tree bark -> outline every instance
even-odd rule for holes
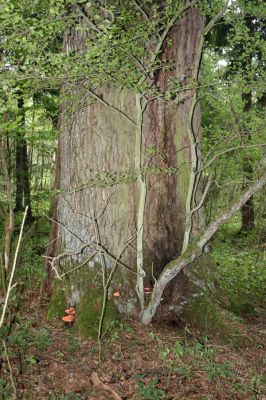
[[[29,170],[27,148],[27,143],[25,137],[25,120],[24,101],[22,97],[19,97],[18,102],[18,107],[20,114],[22,118],[16,138],[16,186],[15,211],[23,211],[27,205],[28,206],[27,221],[29,223],[32,219],[31,198],[30,187],[30,183]]]
[[[50,251],[48,255],[51,276],[55,273],[60,280],[62,291],[58,295],[58,285],[54,289],[49,316],[58,315],[54,308],[63,308],[63,302],[78,306],[80,315],[76,323],[82,323],[86,316],[81,316],[84,305],[96,308],[99,315],[101,301],[96,300],[98,289],[104,281],[104,291],[120,312],[133,315],[144,309],[147,302],[144,287],[156,285],[156,280],[164,274],[165,266],[185,251],[189,243],[191,230],[196,222],[192,209],[196,206],[194,202],[197,183],[195,168],[199,168],[200,158],[197,148],[200,132],[200,111],[197,99],[197,80],[203,42],[204,28],[203,16],[196,7],[187,10],[181,18],[174,20],[158,48],[158,59],[168,61],[172,68],[159,68],[152,77],[158,93],[153,99],[121,88],[103,87],[94,92],[87,90],[91,103],[80,106],[79,91],[81,87],[65,85],[64,91],[71,93],[72,99],[64,104],[61,115],[59,150],[60,156],[57,161],[57,176],[59,193],[56,200]],[[85,33],[71,29],[65,34],[64,47],[66,52],[84,52]],[[173,299],[181,299],[184,288],[183,280],[180,274],[178,289],[174,284],[168,285],[164,293],[164,303],[172,304]],[[180,91],[171,94],[171,82],[178,79],[180,84]],[[74,93],[78,99],[77,104],[72,100]],[[172,95],[170,99],[164,95],[168,92]],[[117,297],[111,297],[115,291]]]
[[[6,140],[5,135],[3,132],[0,138],[0,158],[6,189],[8,208],[7,212],[4,211],[4,216],[5,220],[1,259],[1,272],[0,283],[1,281],[0,290],[2,295],[4,291],[5,293],[6,280],[10,267],[10,263],[11,245],[13,236],[14,228],[14,223],[13,200],[13,191],[11,178],[8,169],[8,165],[6,157]],[[5,123],[8,119],[8,116],[6,112],[3,117]]]
[[[241,217],[242,221],[241,232],[247,232],[255,228],[255,215],[253,198],[251,197],[247,202],[247,203],[242,206],[241,211]],[[243,169],[244,177],[249,180],[252,179],[253,173],[254,173],[253,169],[252,162],[248,154],[244,156],[243,165]],[[252,95],[251,91],[242,94],[242,99],[244,104],[243,109],[244,114],[248,115],[252,108]],[[248,74],[252,67],[252,56],[250,53],[242,62],[242,66],[244,73],[244,78],[247,77],[248,82]],[[249,29],[250,35],[254,35],[255,31],[255,27],[252,20],[249,16],[245,18],[245,23],[248,29]],[[252,137],[250,132],[248,135],[248,141]],[[242,135],[244,140],[246,135],[246,134]]]
[[[241,211],[242,224],[241,229],[243,232],[247,232],[255,228],[255,217],[253,197],[252,197],[242,206]],[[244,177],[249,180],[252,179],[254,173],[252,163],[249,156],[245,154],[243,162],[243,169]],[[244,113],[250,112],[252,108],[252,93],[247,93],[242,95],[242,98],[244,102],[244,110],[243,108]]]

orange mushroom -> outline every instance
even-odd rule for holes
[[[70,307],[70,308],[65,310],[65,313],[69,315],[75,315],[76,312],[74,307]]]
[[[64,321],[65,325],[69,327],[73,325],[75,319],[74,315],[68,315],[66,316],[65,316],[61,319]]]
[[[145,288],[144,286],[144,293],[147,294],[151,294],[152,292],[152,288],[150,286],[146,286]]]
[[[119,291],[115,291],[113,294],[113,297],[120,297],[121,295]]]

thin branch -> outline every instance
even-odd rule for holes
[[[130,272],[136,275],[145,276],[142,274],[138,274],[140,273],[136,272],[129,267],[125,264],[119,260],[120,257],[117,258],[107,251],[103,246],[99,245],[97,247],[105,254],[114,261],[118,261],[116,262],[123,268],[124,268]],[[135,234],[134,236],[134,240],[136,238]]]
[[[82,6],[78,4],[76,4],[76,5],[79,10],[81,14],[86,20],[88,23],[90,27],[91,28],[98,33],[102,34],[103,33],[94,23],[89,17],[88,13],[86,11],[83,6]]]
[[[61,222],[56,219],[52,218],[49,216],[44,212],[44,214],[48,220],[52,222],[57,224],[59,226],[63,228],[69,233],[72,235],[86,246],[88,244],[86,243],[85,243],[83,239],[79,237],[76,233],[73,232],[66,226]]]
[[[12,369],[10,361],[7,350],[6,342],[3,339],[2,341],[4,349],[5,356],[6,358],[9,370],[10,380],[13,391],[13,396],[12,396],[14,400],[17,398],[17,392],[13,377]]]
[[[206,186],[202,195],[199,204],[195,206],[196,207],[192,209],[191,212],[192,215],[201,208],[205,200],[209,190],[210,186],[212,182],[212,180],[209,180]]]
[[[101,382],[101,381],[98,376],[96,372],[92,372],[91,377],[90,379],[92,384],[97,387],[102,389],[106,392],[112,395],[115,400],[122,400],[122,399],[115,391],[105,384]]]
[[[56,263],[60,261],[61,258],[76,256],[80,255],[85,249],[89,247],[90,249],[91,245],[89,244],[85,244],[81,246],[81,247],[78,251],[74,252],[64,252],[58,255],[53,257],[51,256],[41,256],[44,258],[48,259],[49,264],[50,264],[53,271],[55,272],[56,278],[61,280],[63,276],[64,276],[70,273],[86,264],[94,255],[90,255],[89,258],[84,261],[80,265],[76,267],[72,270],[60,275],[55,265]]]
[[[137,179],[138,183],[139,195],[138,207],[137,226],[138,233],[137,234],[137,258],[136,262],[137,266],[137,272],[136,291],[139,301],[142,313],[144,306],[144,278],[146,275],[143,264],[143,260],[144,232],[145,208],[146,201],[147,191],[146,177],[145,174],[139,174]],[[143,116],[144,110],[147,104],[145,98],[142,105],[142,97],[140,94],[136,94],[135,100],[136,108],[137,120],[137,124],[135,136],[135,169],[142,170],[143,146]]]
[[[231,0],[226,0],[222,8],[219,13],[214,16],[210,21],[205,28],[204,33],[205,36],[212,28],[217,21],[222,17],[224,13],[227,9],[229,5],[230,1]]]
[[[203,171],[205,169],[212,165],[215,160],[219,157],[227,153],[241,149],[249,148],[253,148],[266,147],[266,143],[260,143],[262,144],[246,145],[241,145],[229,148],[217,154],[206,164],[201,167],[197,172]]]
[[[137,1],[138,0],[134,0],[134,3],[136,7],[141,13],[148,22],[151,23],[150,19],[147,13],[146,12],[140,5]]]
[[[109,287],[111,283],[111,281],[118,265],[121,265],[120,259],[122,256],[127,247],[129,246],[131,242],[135,240],[136,236],[135,235],[130,238],[130,239],[126,241],[118,256],[114,261],[115,261],[114,265],[109,275],[107,282],[107,287]],[[130,269],[129,270],[129,271],[136,274],[136,275],[138,274]]]
[[[5,300],[0,321],[0,329],[3,324],[7,308],[8,302],[12,288],[14,288],[14,285],[12,284],[14,276],[19,250],[22,238],[23,230],[28,210],[28,206],[26,206],[21,226],[18,241],[15,252],[12,268],[6,293]]]
[[[186,251],[188,244],[189,244],[193,221],[193,213],[191,213],[191,209],[193,206],[193,202],[194,194],[197,188],[197,172],[200,161],[198,153],[198,148],[197,139],[193,128],[194,120],[194,116],[196,108],[198,101],[197,97],[198,93],[197,89],[194,89],[193,95],[190,106],[189,110],[189,114],[188,135],[190,146],[190,154],[191,158],[190,175],[187,193],[186,202],[185,230],[184,235],[182,247],[182,254]],[[198,83],[199,77],[199,73],[202,56],[202,52],[204,41],[204,37],[201,33],[199,40],[198,46],[196,50],[195,61],[193,70],[192,75],[192,81]]]
[[[101,343],[102,334],[102,330],[104,318],[106,310],[107,301],[108,295],[108,289],[106,281],[107,279],[107,271],[105,258],[102,252],[100,254],[101,261],[102,275],[102,283],[103,291],[102,304],[100,317],[98,327],[98,336],[97,336],[99,351],[98,356],[99,354],[99,361],[101,358],[101,352],[102,346],[101,348],[102,342]],[[95,228],[95,233],[98,247],[99,246],[101,245],[101,240],[99,227],[96,218],[93,219],[93,220]]]
[[[169,32],[175,23],[178,17],[181,15],[195,4],[196,3],[192,1],[186,5],[176,14],[171,18],[169,22],[160,36],[160,40],[159,40],[151,58],[149,65],[147,69],[147,74],[149,75],[153,68],[153,66],[160,52],[164,42]],[[146,78],[144,75],[140,80],[139,84],[141,85],[145,80]]]
[[[106,308],[108,296],[108,291],[113,278],[115,272],[118,266],[119,259],[121,258],[129,243],[135,239],[135,235],[125,242],[125,244],[122,248],[117,258],[115,259],[114,264],[108,277],[106,281],[106,276],[103,270],[103,299],[101,313],[98,328],[98,336],[99,356],[99,360],[101,357],[101,345],[102,339],[104,335],[102,332],[104,319]]]
[[[109,103],[103,99],[93,91],[91,89],[87,89],[88,93],[98,101],[105,106],[120,113],[123,116],[134,126],[136,126],[136,122],[131,119],[125,112],[114,106]]]
[[[62,197],[67,204],[71,210],[71,211],[73,214],[87,218],[92,221],[92,220],[96,220],[96,221],[101,218],[106,210],[107,207],[113,194],[115,194],[114,193],[113,189],[105,201],[103,206],[102,208],[95,217],[88,216],[87,214],[80,213],[76,212],[70,203],[69,199],[68,201],[63,195]]]

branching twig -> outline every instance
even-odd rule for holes
[[[107,279],[103,279],[103,299],[101,312],[98,329],[98,335],[99,355],[99,360],[101,356],[101,343],[103,335],[102,333],[104,317],[106,309],[107,302],[108,296],[108,291],[114,275],[119,263],[119,260],[122,256],[124,252],[129,245],[131,241],[135,240],[135,235],[125,242],[125,243],[118,256],[114,261],[114,264]]]
[[[202,207],[208,193],[210,186],[212,182],[212,180],[209,180],[206,186],[205,187],[204,191],[199,202],[191,211],[191,213],[192,215]]]
[[[61,280],[64,276],[65,276],[71,273],[84,266],[85,265],[97,255],[97,252],[95,252],[92,254],[87,258],[80,264],[74,268],[60,275]]]
[[[78,251],[74,252],[65,252],[53,257],[51,256],[44,256],[42,257],[48,259],[49,262],[53,271],[55,272],[56,278],[60,279],[61,281],[62,277],[63,276],[67,274],[61,275],[59,274],[56,267],[55,268],[55,263],[59,261],[62,258],[74,256],[77,256],[81,254],[85,248],[90,247],[90,245],[88,244],[84,244]],[[81,266],[79,266],[74,269],[77,269]],[[70,273],[69,271],[68,273]]]
[[[134,3],[136,7],[141,13],[148,22],[151,23],[150,19],[147,13],[146,12],[140,5],[137,1],[138,0],[134,0]]]
[[[206,34],[211,30],[214,25],[223,15],[227,9],[229,5],[230,1],[231,0],[226,0],[224,4],[219,13],[216,14],[209,22],[205,28],[204,33],[204,35],[208,35]]]
[[[266,143],[259,143],[261,144],[241,145],[231,147],[214,155],[210,161],[209,161],[200,168],[197,172],[203,171],[204,170],[211,166],[216,159],[225,154],[231,152],[241,149],[252,148],[266,147]]]

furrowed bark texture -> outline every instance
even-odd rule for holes
[[[153,261],[157,270],[161,270],[167,262],[174,258],[181,251],[183,239],[185,218],[185,206],[190,176],[191,150],[191,144],[189,139],[190,119],[190,111],[194,90],[189,90],[178,93],[174,101],[154,100],[147,107],[147,111],[144,119],[145,147],[155,146],[159,152],[147,162],[164,170],[173,166],[178,166],[177,173],[162,176],[150,175],[147,182],[148,187],[146,221],[145,228],[146,236],[145,256],[148,263]],[[174,79],[179,80],[183,86],[190,86],[196,60],[198,47],[203,28],[203,22],[198,10],[194,9],[188,11],[184,17],[178,21],[169,32],[168,39],[172,39],[172,46],[168,46],[166,41],[163,47],[162,57],[174,62],[174,68],[169,71],[161,69],[156,76],[156,83],[161,91],[170,90],[170,82]],[[198,136],[200,121],[198,107],[194,113],[193,130]]]
[[[56,218],[53,239],[55,244],[51,256],[67,251],[75,252],[85,244],[99,244],[95,226],[95,217],[98,226],[101,246],[116,258],[120,253],[125,241],[138,233],[137,221],[140,194],[135,175],[129,172],[135,169],[136,128],[137,118],[135,94],[123,89],[107,87],[97,90],[98,100],[92,95],[85,107],[75,109],[74,101],[66,103],[62,112],[61,132],[59,146],[58,170],[60,174],[58,181],[58,187],[61,192],[57,199],[55,214]],[[184,235],[185,207],[190,175],[191,158],[189,132],[191,122],[189,116],[195,88],[177,93],[175,97],[169,101],[159,98],[149,101],[142,116],[142,141],[143,147],[142,170],[146,171],[155,167],[161,169],[160,173],[146,174],[147,189],[145,207],[143,242],[143,262],[147,275],[145,283],[150,283],[152,272],[152,265],[155,277],[159,275],[165,265],[180,254]],[[154,76],[155,84],[160,92],[171,91],[171,80],[179,79],[181,85],[192,87],[192,76],[197,55],[197,51],[204,27],[203,20],[198,9],[194,8],[188,10],[183,17],[175,22],[162,46],[161,59],[167,59],[173,66],[169,69],[160,69]],[[129,297],[136,298],[134,287],[136,277],[119,266],[111,285],[121,291],[120,310],[129,312],[129,308],[122,306],[124,296],[126,304]],[[84,43],[83,33],[72,30],[65,36],[65,51],[81,51]],[[134,271],[136,264],[136,240],[125,248],[121,261]],[[71,282],[71,291],[78,302],[80,297],[78,280],[86,279],[84,269],[80,269],[78,278],[73,278]],[[198,107],[195,109],[193,124],[193,130],[198,136],[200,120]],[[62,265],[69,263],[75,264],[83,260],[84,254],[70,258],[65,258]],[[100,255],[88,262],[89,267],[97,267],[100,272]],[[109,256],[105,256],[107,268],[113,263]],[[83,87],[77,88],[77,98]]]

